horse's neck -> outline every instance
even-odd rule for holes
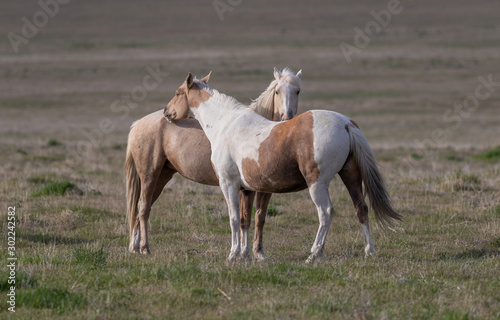
[[[238,114],[246,112],[252,112],[240,105],[235,105],[226,100],[222,101],[214,98],[211,98],[192,110],[195,117],[200,123],[204,132],[212,144],[217,137],[219,132],[226,126],[234,121]]]

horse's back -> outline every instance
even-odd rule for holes
[[[241,176],[246,187],[254,190],[277,193],[302,190],[313,184],[321,175],[330,179],[341,169],[347,158],[349,151],[349,138],[347,128],[350,120],[346,116],[330,111],[308,111],[288,121],[279,123],[271,127],[270,131],[260,143],[255,156],[242,157],[240,167]]]

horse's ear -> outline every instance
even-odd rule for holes
[[[210,78],[212,70],[211,72],[210,70],[209,74],[208,74],[200,80],[205,83],[206,84],[207,84]]]
[[[274,75],[275,79],[279,81],[279,80],[281,77],[281,73],[275,66],[274,68]]]
[[[189,72],[187,77],[186,78],[185,82],[187,86],[188,89],[191,88],[194,82],[193,81],[193,75]]]
[[[296,75],[300,80],[302,77],[302,69],[298,71]]]

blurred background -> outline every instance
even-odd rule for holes
[[[496,1],[299,1],[140,1],[73,1],[63,4],[53,1],[44,9],[37,1],[7,1],[3,3],[0,18],[1,37],[0,44],[0,136],[3,144],[30,144],[33,140],[57,137],[69,146],[82,137],[81,129],[91,130],[99,126],[100,118],[109,117],[117,128],[103,137],[102,145],[125,143],[127,130],[133,121],[164,106],[189,72],[202,76],[213,70],[210,85],[247,103],[261,93],[272,79],[273,67],[303,69],[303,92],[299,112],[314,108],[329,109],[344,113],[357,121],[375,148],[414,147],[416,140],[432,139],[432,130],[442,128],[446,135],[431,147],[472,148],[497,146],[500,133],[498,106],[500,95],[497,91],[473,111],[461,116],[461,122],[444,119],[443,114],[475,92],[479,76],[491,75],[500,81],[500,47],[498,19],[500,4]],[[111,111],[112,102],[142,83],[148,65],[169,74],[127,114]],[[391,14],[387,25],[377,29],[373,13],[388,12],[390,3],[397,3],[397,14]],[[364,31],[367,24],[372,27],[366,47],[355,46],[356,28]],[[342,51],[342,43],[352,46],[348,61]],[[35,26],[36,34],[29,39],[33,32],[26,20]]]

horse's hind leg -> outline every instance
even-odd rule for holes
[[[151,203],[151,207],[157,199],[161,194],[164,187],[176,172],[175,170],[165,167],[164,167],[159,176],[154,187],[153,195]],[[141,238],[140,225],[140,219],[138,219],[132,233],[132,238],[130,247],[132,252],[139,253],[141,252],[140,245]],[[138,205],[140,210],[142,203],[142,196],[144,192],[142,192],[142,186],[141,189],[141,198]],[[148,187],[153,189],[153,186]],[[146,238],[146,244],[148,241]],[[149,193],[149,191],[145,193]]]
[[[148,222],[151,209],[152,201],[156,185],[156,179],[151,179],[151,178],[143,182],[141,186],[141,197],[139,203],[139,212],[140,238],[140,253],[145,254],[150,254],[149,244],[148,239]]]
[[[263,247],[263,229],[267,213],[268,205],[270,201],[272,194],[270,193],[262,193],[258,192],[256,198],[256,207],[255,230],[253,246],[253,252],[255,259],[260,260],[264,260],[267,258],[264,252]]]
[[[317,182],[309,187],[309,191],[312,199],[316,206],[318,212],[319,220],[319,226],[315,241],[311,249],[311,254],[306,261],[308,263],[313,261],[323,256],[323,250],[326,238],[334,213],[334,209],[330,199],[328,191],[328,187],[329,183],[322,182],[322,183]]]
[[[352,200],[354,206],[356,210],[357,218],[361,224],[364,236],[365,248],[365,256],[375,255],[375,249],[371,238],[369,229],[368,208],[365,202],[362,187],[362,179],[360,170],[355,160],[350,157],[349,158],[339,174],[343,182],[347,188]]]
[[[240,202],[241,238],[241,249],[240,258],[245,259],[251,259],[250,251],[249,246],[249,228],[251,223],[251,219],[253,204],[255,196],[255,192],[246,190],[240,190],[239,198]]]
[[[169,168],[165,165],[160,174],[156,183],[155,189],[153,194],[152,203],[153,204],[155,203],[158,198],[161,194],[166,184],[171,180],[173,176],[177,171],[173,169]]]

